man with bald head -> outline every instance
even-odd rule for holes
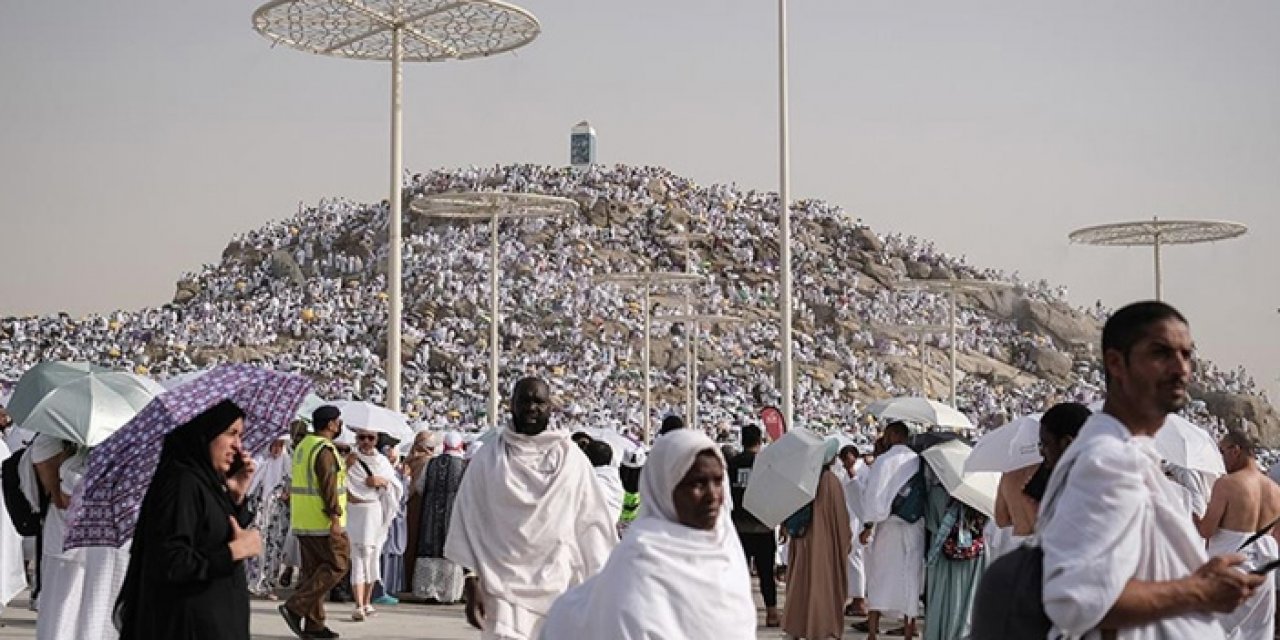
[[[1265,535],[1246,545],[1251,536],[1280,516],[1280,488],[1261,472],[1255,457],[1259,446],[1257,440],[1244,431],[1230,429],[1218,444],[1228,474],[1214,482],[1211,498],[1204,516],[1198,523],[1199,532],[1206,538],[1208,555],[1214,555],[1241,552],[1250,558],[1250,564],[1260,565],[1280,555],[1275,538]],[[1273,639],[1276,603],[1274,583],[1269,580],[1262,584],[1248,601],[1232,613],[1222,615],[1221,620],[1229,638],[1248,640],[1256,638]]]
[[[511,398],[512,421],[493,443],[482,448],[470,462],[457,495],[444,551],[446,558],[468,569],[464,590],[467,621],[480,630],[482,640],[525,640],[537,637],[550,606],[559,595],[598,572],[617,541],[616,529],[589,462],[565,430],[547,430],[552,411],[551,392],[545,380],[529,377],[516,383]]]

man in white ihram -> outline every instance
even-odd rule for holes
[[[1107,399],[1102,411],[1092,414],[1055,468],[1046,492],[1038,525],[1043,553],[1043,604],[1055,630],[1049,637],[1136,640],[1175,639],[1220,640],[1226,635],[1214,614],[1235,611],[1265,579],[1242,570],[1243,555],[1231,554],[1209,558],[1174,483],[1163,477],[1153,439],[1169,413],[1185,406],[1194,345],[1184,316],[1161,302],[1139,302],[1118,310],[1107,320],[1102,337],[1103,362],[1107,379]]]
[[[905,617],[905,634],[908,639],[915,635],[915,617],[919,615],[919,601],[924,554],[924,519],[911,524],[892,514],[894,499],[920,467],[920,457],[907,446],[908,432],[904,423],[894,422],[885,427],[883,441],[888,450],[877,456],[869,469],[856,477],[847,500],[864,525],[858,540],[866,547],[864,557],[866,572],[866,606],[869,611],[867,626],[870,639],[877,638],[880,616],[886,612],[897,612]]]
[[[539,378],[524,378],[516,384],[512,396],[512,424],[470,461],[458,492],[444,549],[445,558],[469,570],[464,586],[467,622],[480,630],[482,640],[526,640],[537,638],[546,615],[556,597],[600,571],[618,540],[615,526],[589,463],[565,430],[547,431],[551,407],[549,386]]]
[[[1255,537],[1255,532],[1265,528],[1280,516],[1280,487],[1261,472],[1255,458],[1259,443],[1244,431],[1229,430],[1219,443],[1219,449],[1228,474],[1214,482],[1211,498],[1198,525],[1199,532],[1207,539],[1207,550],[1210,554],[1239,552],[1245,554],[1253,565],[1265,564],[1280,555],[1275,538],[1268,533]],[[1219,617],[1231,640],[1270,640],[1274,637],[1276,598],[1274,583],[1269,580],[1261,585],[1247,603],[1231,613]]]

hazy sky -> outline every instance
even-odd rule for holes
[[[864,2],[849,0],[792,0],[790,13],[793,196],[839,203],[878,230],[920,234],[970,261],[1068,285],[1073,303],[1118,305],[1152,295],[1150,250],[1069,246],[1065,234],[1078,226],[1125,219],[1205,217],[1241,221],[1251,228],[1243,240],[1166,251],[1166,298],[1188,314],[1202,352],[1225,367],[1243,363],[1280,398],[1280,330],[1277,243],[1280,232],[1280,4],[1271,0]],[[218,258],[229,237],[331,195],[370,201],[385,197],[388,178],[388,70],[385,64],[325,58],[271,45],[249,26],[254,3],[241,0],[119,0],[110,3],[4,0],[0,13],[0,315],[97,311],[162,304],[171,298],[177,276]],[[515,162],[566,163],[568,128],[588,118],[599,132],[601,162],[663,165],[704,184],[729,180],[748,188],[776,189],[776,3],[769,0],[522,0],[544,25],[532,46],[494,59],[406,66],[405,164],[411,170]]]

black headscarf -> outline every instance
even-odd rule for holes
[[[129,565],[115,608],[115,624],[122,637],[133,637],[128,628],[145,604],[142,583],[143,562],[147,554],[145,532],[152,528],[153,493],[162,489],[180,475],[189,474],[213,491],[229,516],[237,512],[225,482],[225,477],[214,469],[209,451],[209,444],[245,414],[241,408],[229,400],[224,400],[176,429],[165,436],[157,470],[142,503],[131,547]]]

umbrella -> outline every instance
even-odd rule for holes
[[[613,452],[612,462],[615,466],[626,453],[636,448],[638,444],[616,430],[597,427],[586,428],[578,429],[577,432],[585,433],[594,439],[602,441],[610,445]]]
[[[368,402],[358,401],[341,401],[333,404],[341,411],[343,423],[350,428],[384,433],[401,442],[413,439],[414,435],[413,431],[409,426],[407,418],[403,414]]]
[[[92,373],[104,373],[110,370],[85,362],[48,361],[36,365],[26,371],[19,380],[7,405],[7,410],[16,424],[23,424],[37,404],[49,393],[63,384]]]
[[[1185,468],[1216,474],[1220,476],[1226,473],[1225,466],[1216,442],[1208,432],[1179,415],[1169,414],[1154,439],[1155,448],[1170,462]]]
[[[299,420],[306,421],[309,425],[312,420],[312,413],[321,406],[328,403],[313,392],[309,392],[303,399],[294,417]]]
[[[218,367],[200,379],[200,384],[188,384],[160,394],[131,420],[95,448],[90,455],[84,480],[76,489],[68,515],[64,549],[93,546],[118,547],[133,536],[140,507],[158,465],[164,436],[223,400],[231,400],[245,411],[243,446],[251,454],[260,453],[274,440],[286,432],[298,405],[311,387],[311,382],[303,377],[263,369],[246,364],[232,364]]]
[[[959,436],[953,432],[943,431],[928,431],[921,433],[913,434],[908,441],[907,446],[918,453],[936,445],[953,440],[957,440]]]
[[[165,390],[158,383],[139,375],[123,372],[90,373],[58,387],[43,398],[30,413],[23,426],[33,432],[40,433],[93,448],[130,420],[156,396]]]
[[[898,420],[958,429],[974,429],[974,425],[965,415],[948,405],[920,397],[899,397],[874,402],[867,408],[868,412],[884,420]]]
[[[1042,414],[1037,413],[1021,417],[987,433],[978,439],[965,466],[965,472],[983,471],[1006,472],[1036,464],[1043,460],[1039,450],[1039,419]]]
[[[780,439],[765,447],[757,454],[743,501],[743,507],[768,527],[776,526],[815,497],[826,447],[824,438],[804,429],[796,428],[783,435]]]
[[[1168,414],[1161,428],[1153,439],[1154,448],[1169,462],[1178,466],[1221,476],[1227,473],[1215,440],[1207,431],[1177,414]],[[1090,410],[1096,413],[1103,411],[1104,401],[1098,401],[1088,406]]]
[[[957,440],[951,440],[925,450],[921,455],[951,496],[990,517],[994,517],[995,503],[999,478],[999,473],[983,472],[963,473],[965,463],[972,450],[969,446]]]

